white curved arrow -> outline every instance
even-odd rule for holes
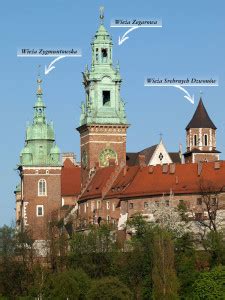
[[[183,91],[186,95],[183,97],[185,98],[193,104],[194,104],[194,94],[191,98],[191,95],[186,91],[188,90],[185,90],[182,86],[178,85],[175,85],[173,86]]]
[[[125,33],[122,37],[121,39],[119,35],[118,44],[118,45],[122,45],[122,43],[126,41],[126,40],[130,38],[127,36],[126,35],[132,31],[138,28],[138,26],[133,26],[135,27],[132,27],[127,31]]]
[[[45,75],[47,75],[51,70],[55,69],[55,66],[52,65],[61,59],[67,56],[59,56],[51,62],[47,68],[45,65]]]

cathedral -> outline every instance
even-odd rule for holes
[[[77,131],[80,136],[80,152],[81,162],[77,162],[73,153],[61,153],[56,144],[53,125],[47,122],[46,115],[46,108],[43,98],[41,77],[37,81],[37,90],[32,123],[27,126],[25,145],[20,154],[20,160],[18,166],[20,181],[15,191],[16,201],[16,222],[18,230],[29,230],[34,240],[40,243],[48,239],[48,225],[51,220],[63,220],[65,226],[74,230],[85,230],[92,224],[110,223],[119,231],[123,231],[125,222],[135,214],[148,215],[151,204],[175,207],[181,203],[185,203],[193,219],[200,219],[205,217],[205,209],[201,200],[203,182],[212,185],[219,198],[224,199],[225,173],[225,162],[220,160],[219,156],[220,152],[216,149],[216,127],[210,118],[201,98],[194,114],[186,128],[186,152],[182,154],[182,149],[176,152],[168,152],[161,138],[159,143],[137,152],[128,152],[126,148],[126,136],[129,126],[126,115],[125,106],[120,94],[120,90],[122,82],[119,65],[114,65],[112,51],[113,46],[111,38],[103,23],[102,15],[100,24],[91,44],[91,66],[84,69],[83,76],[85,99],[81,106],[80,124],[77,124]]]

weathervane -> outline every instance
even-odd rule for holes
[[[104,6],[101,6],[100,9],[100,16],[101,24],[103,24],[104,16]]]

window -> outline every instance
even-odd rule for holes
[[[195,133],[193,139],[195,140],[193,142],[194,146],[197,146],[197,135]]]
[[[103,106],[110,106],[110,91],[102,91]]]
[[[91,201],[91,212],[93,212],[95,208],[95,202],[93,201]]]
[[[214,196],[211,200],[212,206],[216,206],[217,204],[217,200]]]
[[[110,202],[108,200],[106,203],[106,209],[109,210],[110,208]]]
[[[133,203],[129,203],[129,208],[132,209],[133,209],[134,206]]]
[[[198,205],[202,205],[202,198],[197,198],[196,204]]]
[[[97,202],[97,209],[100,209],[101,207],[101,201],[99,199]]]
[[[44,206],[42,205],[37,205],[36,208],[36,214],[39,218],[39,216],[44,216]]]
[[[148,202],[144,202],[144,208],[147,209],[149,205],[148,206]]]
[[[160,152],[159,157],[160,161],[164,160],[163,159],[163,154],[161,153]]]
[[[207,146],[208,146],[208,135],[206,134],[204,134],[204,145]]]
[[[101,51],[101,55],[102,61],[103,63],[107,62],[108,50],[107,48],[102,48]]]
[[[110,216],[108,214],[107,219],[107,223],[111,222],[110,221]]]
[[[96,61],[98,62],[99,55],[98,52],[98,48],[96,48]]]
[[[203,220],[203,213],[195,213],[195,219],[196,221],[200,221]]]
[[[38,182],[38,196],[47,196],[47,187],[46,180],[44,179],[40,179]]]

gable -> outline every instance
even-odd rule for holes
[[[173,162],[172,161],[163,143],[161,141],[156,148],[149,161],[149,162],[146,163],[149,165],[165,164],[169,164]]]

